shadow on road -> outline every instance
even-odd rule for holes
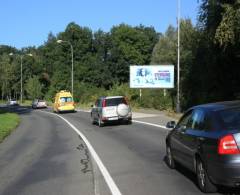
[[[0,107],[0,113],[3,112],[11,112],[16,113],[20,115],[27,114],[29,114],[34,110],[30,107],[32,106],[19,106],[15,105],[17,106],[4,106]]]
[[[190,180],[198,187],[196,175],[192,172],[178,163],[176,163],[176,171],[177,171]],[[221,186],[218,186],[218,193],[222,194],[223,195],[240,195],[240,188],[229,188]],[[166,155],[163,160],[167,165],[166,157]]]

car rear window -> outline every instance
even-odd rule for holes
[[[224,129],[231,130],[236,129],[240,129],[240,108],[236,108],[238,109],[231,109],[220,111],[218,115],[219,115],[220,119],[221,120],[224,127]]]
[[[116,106],[120,104],[127,104],[126,100],[124,99],[126,98],[113,98],[111,99],[106,99],[106,106]]]
[[[72,97],[61,97],[60,100],[60,102],[63,102],[61,103],[66,102],[72,102],[72,100],[73,102]]]

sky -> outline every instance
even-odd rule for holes
[[[115,26],[123,23],[135,26],[142,24],[145,26],[153,26],[157,32],[165,32],[167,28],[170,24],[176,26],[177,16],[177,0],[104,0],[2,0],[0,6],[0,45],[7,45],[15,47],[19,49],[24,47],[33,46],[40,46],[46,41],[49,33],[57,34],[64,31],[66,27],[70,22],[74,22],[79,25],[88,27],[94,31],[101,29],[107,33],[113,25]],[[195,25],[199,7],[198,0],[181,0],[181,18],[191,18]]]

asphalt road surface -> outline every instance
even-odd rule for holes
[[[91,124],[90,114],[83,112],[61,114],[62,119],[56,115],[53,115],[51,109],[39,110],[34,110],[24,107],[18,107],[13,109],[20,114],[22,121],[18,128],[0,145],[0,195],[44,195],[56,195],[108,195],[112,194],[133,195],[193,195],[202,194],[196,184],[195,175],[179,165],[176,170],[170,170],[167,166],[164,160],[165,154],[165,140],[168,130],[148,125],[134,123],[131,125],[119,124],[108,125],[101,128]],[[76,129],[80,131],[86,138],[99,159],[94,156],[83,138],[76,133]],[[237,190],[221,189],[217,194],[238,194]],[[67,120],[69,124],[64,121],[63,118]],[[100,167],[102,163],[105,167]]]

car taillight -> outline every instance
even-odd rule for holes
[[[106,100],[104,99],[102,103],[102,107],[106,107]]]
[[[237,144],[233,136],[234,135],[227,135],[225,136],[219,140],[218,150],[218,154],[240,154],[240,152],[238,148]]]

